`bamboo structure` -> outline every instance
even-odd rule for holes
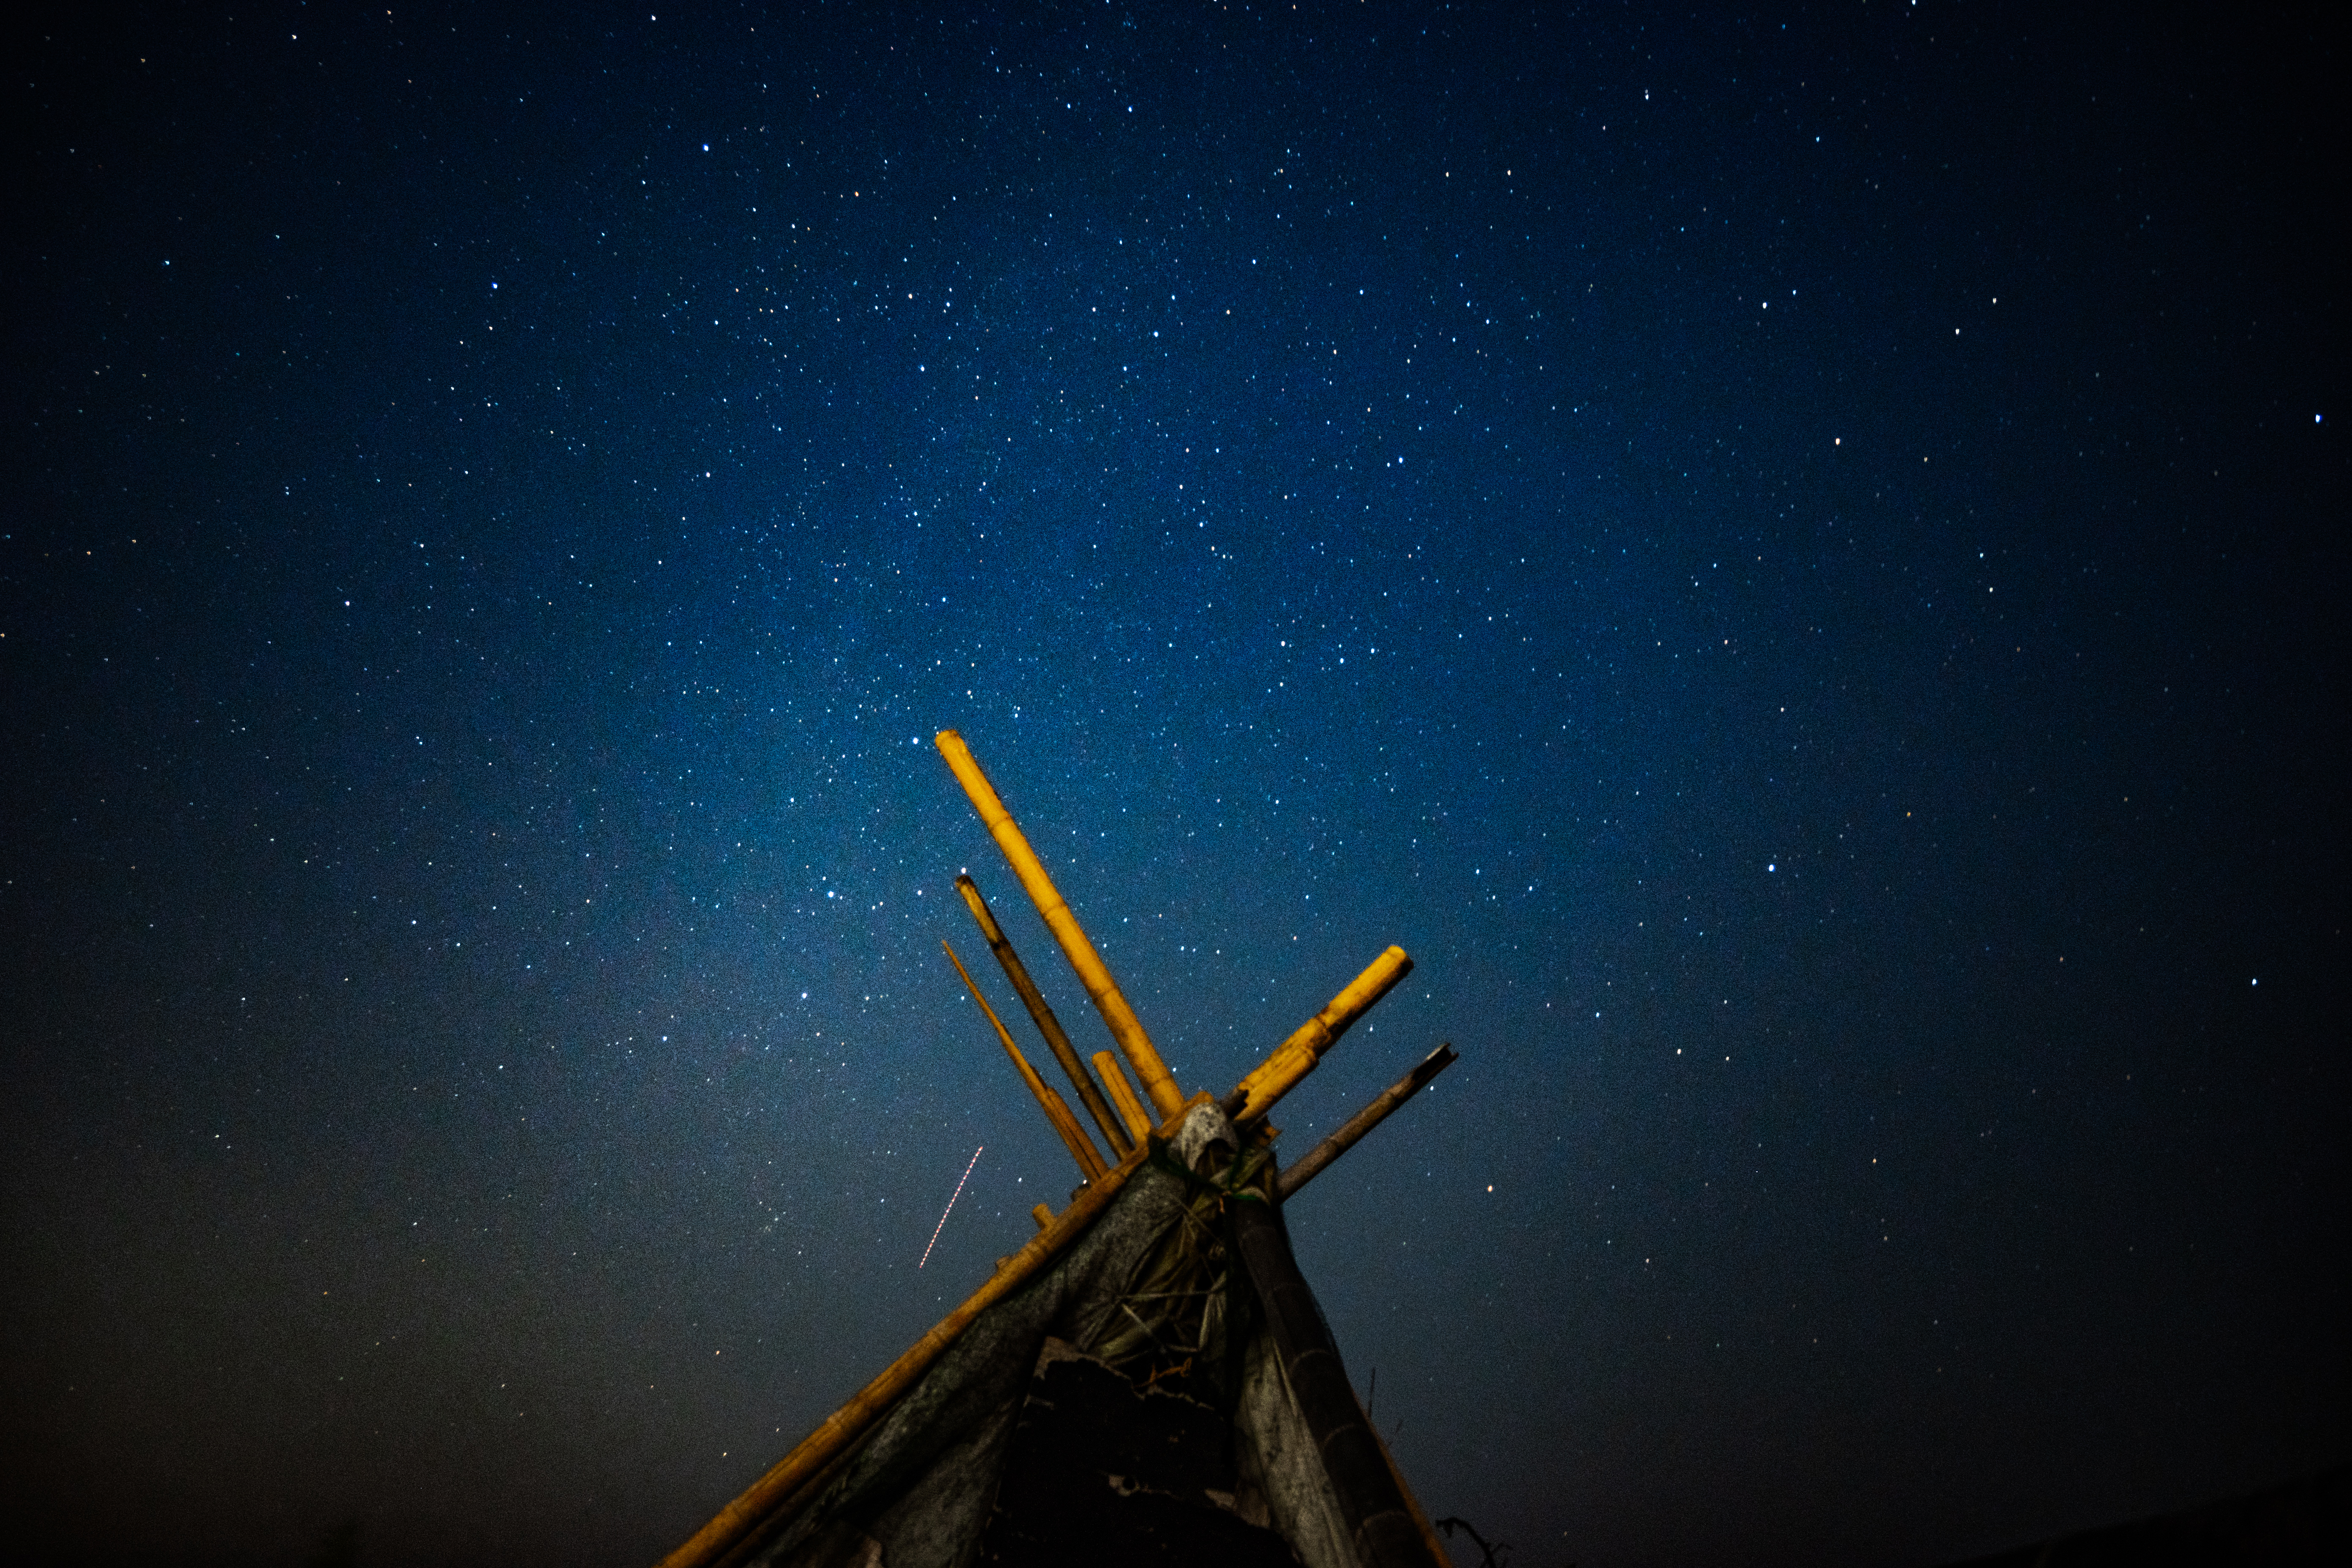
[[[1401,947],[1391,946],[1318,1014],[1292,1034],[1258,1068],[1246,1076],[1223,1103],[1235,1122],[1257,1121],[1316,1067],[1339,1037],[1410,972],[1413,963]]]
[[[990,947],[1050,1048],[1118,1157],[1124,1157],[1133,1144],[1129,1134],[1087,1072],[1061,1024],[1002,930],[970,874],[959,874],[954,884],[970,909]]]
[[[943,729],[935,742],[1085,987],[1152,1107],[1162,1118],[1172,1115],[1184,1099],[1143,1027],[1017,825],[957,731]]]
[[[1300,1160],[1281,1173],[1276,1186],[1276,1202],[1285,1202],[1459,1058],[1449,1043],[1443,1043],[1422,1062],[1381,1094]]]
[[[1113,1054],[1108,1051],[1097,1052],[1092,1058],[1095,1067],[1100,1072],[1123,1121],[1135,1141],[1139,1142],[1147,1135],[1150,1125],[1150,1119]]]
[[[1229,1205],[1235,1247],[1269,1320],[1286,1378],[1299,1405],[1361,1561],[1371,1568],[1412,1563],[1428,1553],[1416,1510],[1349,1384],[1331,1336],[1290,1248],[1278,1207],[1246,1202]]]
[[[1102,1176],[1108,1168],[1060,1095],[1040,1079],[950,947],[943,939],[941,945],[977,1005],[986,1016],[1022,1078],[1079,1166],[1086,1180],[1091,1182]]]
[[[1457,1058],[1450,1045],[1441,1046],[1286,1172],[1274,1166],[1267,1113],[1413,965],[1391,946],[1222,1099],[1183,1097],[1095,950],[960,737],[943,730],[938,745],[1103,1016],[1118,1048],[1091,1056],[1100,1089],[968,875],[956,885],[1013,985],[1116,1154],[1107,1162],[1066,1101],[1039,1076],[950,944],[941,947],[1086,1179],[1059,1215],[1041,1202],[1030,1211],[1038,1231],[967,1299],[665,1560],[660,1568],[741,1568],[751,1563],[886,1562],[881,1537],[905,1528],[916,1560],[1037,1560],[1091,1542],[1114,1562],[1141,1550],[1178,1561],[1303,1563],[1312,1568],[1445,1568],[1445,1552],[1352,1390],[1326,1323],[1291,1252],[1282,1205]],[[1082,1363],[1111,1389],[1180,1385],[1211,1347],[1211,1327],[1265,1335],[1280,1373],[1223,1394],[1221,1436],[1181,1462],[1233,1465],[1241,1433],[1262,1453],[1286,1453],[1281,1506],[1241,1521],[1229,1491],[1174,1492],[1126,1473],[1185,1437],[1179,1429],[1127,1426],[1084,1442],[1027,1436],[1086,1404],[1057,1405],[1046,1381]],[[1007,1387],[1022,1414],[985,1450],[971,1412],[1003,1406]],[[1156,1250],[1222,1240],[1237,1267],[1192,1276],[1210,1255]],[[1132,1321],[1131,1351],[1097,1337],[1076,1345],[1047,1334],[1086,1337],[1111,1321]],[[1142,1511],[1080,1525],[1072,1509],[1114,1509],[1133,1493]],[[1204,1310],[1200,1300],[1230,1290],[1264,1310]],[[980,1510],[950,1534],[938,1521],[961,1496]],[[1069,1489],[1097,1454],[1122,1472]],[[929,1500],[903,1517],[869,1501],[917,1495]],[[986,1472],[949,1468],[982,1452],[998,1455]],[[1044,1474],[1045,1491],[1015,1479]],[[1276,1471],[1255,1472],[1272,1494]]]

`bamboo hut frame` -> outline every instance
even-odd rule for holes
[[[1252,1142],[1272,1140],[1265,1114],[1317,1066],[1346,1030],[1410,973],[1413,963],[1401,947],[1391,946],[1220,1100],[1203,1092],[1184,1098],[1127,1000],[960,734],[940,731],[936,743],[1107,1024],[1118,1050],[1092,1058],[1108,1094],[1107,1104],[967,873],[956,884],[1032,1018],[1119,1157],[1108,1165],[1060,1096],[1038,1076],[951,947],[940,945],[1086,1179],[1062,1214],[1034,1205],[1038,1234],[998,1265],[991,1279],[666,1559],[659,1568],[708,1568],[728,1555],[759,1522],[821,1477],[944,1353],[982,1313],[1016,1290],[1087,1229],[1146,1162],[1154,1144],[1172,1140],[1192,1110],[1215,1104]],[[1272,1310],[1288,1372],[1310,1403],[1320,1404],[1324,1448],[1354,1451],[1356,1467],[1380,1472],[1372,1491],[1389,1500],[1377,1520],[1394,1549],[1440,1565],[1450,1561],[1388,1451],[1347,1386],[1310,1297],[1301,1283],[1275,1285]],[[1458,1058],[1450,1045],[1442,1045],[1276,1181],[1273,1197],[1283,1204]],[[1288,1244],[1273,1245],[1264,1224],[1253,1221],[1239,1233],[1243,1251],[1278,1277]],[[1139,1098],[1121,1069],[1121,1057],[1145,1092]]]

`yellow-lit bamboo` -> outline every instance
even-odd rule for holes
[[[1081,981],[1152,1107],[1163,1117],[1172,1115],[1184,1099],[1136,1016],[1021,831],[959,734],[948,729],[938,733],[936,743]]]
[[[1065,1102],[1050,1086],[1046,1085],[1025,1059],[1012,1037],[979,990],[950,946],[942,940],[942,946],[973,998],[987,1017],[1023,1079],[1079,1166],[1086,1180],[1091,1182],[1102,1176],[1108,1168]]]
[[[1110,1095],[1136,1143],[1139,1145],[1150,1132],[1151,1122],[1122,1070],[1117,1058],[1110,1051],[1094,1053],[1091,1060],[1102,1075]]]
[[[1413,963],[1401,947],[1391,946],[1317,1015],[1286,1038],[1265,1061],[1244,1079],[1225,1103],[1240,1103],[1231,1113],[1237,1123],[1261,1117],[1315,1067],[1339,1037],[1410,972]]]
[[[1065,1030],[1002,930],[970,875],[960,873],[954,883],[974,917],[991,948],[1049,1047],[1118,1157],[1123,1157],[1132,1145],[1127,1131],[1087,1071]]]
[[[1001,1264],[989,1280],[687,1542],[663,1560],[660,1568],[705,1568],[716,1562],[751,1529],[853,1443],[930,1367],[979,1315],[1020,1287],[1086,1230],[1142,1165],[1146,1149],[1139,1139],[1138,1148],[1103,1178],[1083,1187],[1054,1222]],[[1172,1137],[1184,1113],[1209,1100],[1204,1093],[1180,1106],[1162,1131]]]

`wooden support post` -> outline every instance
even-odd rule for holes
[[[1048,1046],[1118,1157],[1124,1157],[1132,1145],[1126,1129],[1103,1097],[1051,1008],[1002,930],[970,875],[960,873],[954,883],[980,926],[982,932]]]
[[[1108,1167],[1058,1094],[1044,1081],[1025,1059],[1012,1037],[976,986],[952,949],[942,940],[942,945],[960,976],[992,1026],[1023,1079],[1079,1166],[1086,1181],[1093,1182],[1104,1174]]]
[[[1121,1070],[1117,1058],[1109,1051],[1097,1052],[1091,1059],[1104,1080],[1136,1144],[1139,1146],[1149,1133],[1151,1126],[1150,1121]]]
[[[1152,1106],[1163,1117],[1173,1115],[1184,1099],[1143,1027],[1023,834],[959,734],[947,729],[936,735],[936,743],[1082,983]]]
[[[1410,972],[1413,963],[1401,947],[1391,946],[1318,1014],[1290,1036],[1221,1103],[1236,1123],[1259,1119],[1315,1067],[1339,1037]]]
[[[1297,1162],[1281,1172],[1275,1188],[1276,1201],[1283,1203],[1459,1058],[1448,1043],[1444,1043],[1402,1078],[1394,1083]]]

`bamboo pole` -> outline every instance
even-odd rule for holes
[[[1101,1177],[1108,1168],[1065,1102],[1050,1086],[1045,1084],[1022,1054],[1014,1041],[949,944],[941,944],[971,995],[987,1017],[1025,1083],[1079,1166],[1085,1179],[1090,1183]]]
[[[1389,1087],[1349,1121],[1295,1163],[1281,1171],[1275,1190],[1276,1202],[1285,1202],[1459,1058],[1448,1043],[1444,1043],[1397,1082]]]
[[[1118,1157],[1124,1157],[1132,1145],[1129,1134],[1086,1068],[1059,1021],[1002,930],[970,875],[960,873],[954,883],[980,926],[982,932],[1048,1046]]]
[[[1312,1018],[1299,1027],[1244,1079],[1222,1103],[1236,1123],[1260,1118],[1315,1067],[1342,1034],[1412,970],[1412,962],[1401,947],[1391,946]]]
[[[1101,1180],[1088,1184],[1051,1224],[1001,1264],[989,1280],[694,1535],[663,1560],[659,1568],[709,1568],[765,1516],[853,1443],[912,1385],[984,1310],[1013,1293],[1085,1231],[1145,1162],[1148,1148],[1139,1140],[1139,1147]],[[1172,1113],[1160,1131],[1171,1138],[1192,1108],[1210,1102],[1202,1093]]]
[[[944,729],[936,735],[936,743],[1086,988],[1152,1107],[1162,1117],[1172,1115],[1185,1100],[1142,1026],[1013,819],[957,731]]]
[[[1280,1208],[1269,1204],[1242,1202],[1226,1205],[1232,1243],[1255,1291],[1276,1345],[1285,1380],[1331,1485],[1357,1559],[1368,1568],[1440,1568],[1449,1561],[1441,1552],[1433,1558],[1398,1475],[1355,1397],[1329,1330],[1294,1257]]]
[[[1092,1059],[1097,1070],[1101,1072],[1111,1096],[1134,1140],[1139,1144],[1150,1131],[1150,1121],[1114,1055],[1108,1051],[1096,1052]]]

